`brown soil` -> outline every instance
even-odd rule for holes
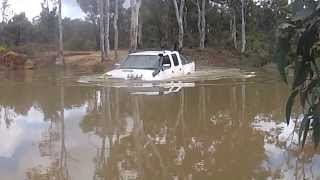
[[[125,58],[128,54],[128,50],[120,50],[118,58],[115,58],[113,50],[109,59],[106,63],[101,63],[100,57],[100,52],[95,51],[87,52],[65,52],[65,58],[66,66],[68,67],[81,69],[83,70],[104,71],[107,69],[111,69],[116,62],[121,59]],[[208,66],[231,67],[236,67],[240,65],[240,55],[236,52],[224,50],[207,49],[203,50],[193,49],[185,49],[182,54],[186,56],[189,59],[196,62],[197,66]]]
[[[100,52],[96,51],[86,52],[66,52],[65,55],[65,62],[67,67],[80,69],[83,70],[91,70],[97,72],[101,72],[106,70],[112,68],[115,63],[119,60],[124,58],[127,56],[128,52],[127,50],[121,50],[119,51],[118,52],[118,57],[115,57],[114,53],[112,50],[110,53],[109,59],[107,59],[107,61],[103,63],[101,63],[101,57]]]
[[[18,53],[11,51],[2,51],[4,52],[0,53],[0,65],[2,66],[1,68],[16,70],[19,69],[33,69],[34,67],[33,63],[26,55]]]
[[[100,72],[104,71],[109,68],[113,67],[113,65],[118,61],[115,59],[120,59],[124,58],[127,54],[128,50],[120,50],[118,53],[118,58],[115,58],[114,53],[112,50],[111,53],[110,57],[105,63],[101,63],[101,59],[100,52],[96,51],[68,51],[64,52],[64,59],[66,64],[66,68],[71,68],[86,71],[91,71]],[[51,66],[54,66],[56,61],[57,55],[57,53],[53,51],[49,52],[43,52],[30,56],[26,58],[29,59],[34,63],[35,68],[39,68]],[[5,69],[4,67],[0,67],[1,69]]]
[[[128,53],[128,50],[119,50],[118,54],[118,58],[116,58],[113,51],[110,52],[109,58],[105,63],[101,63],[101,57],[99,51],[68,51],[64,52],[64,57],[66,65],[66,68],[79,69],[79,70],[100,72],[105,71],[114,67],[114,65],[117,61],[126,57]],[[241,65],[241,54],[235,51],[230,50],[226,50],[212,49],[199,50],[201,49],[184,49],[182,54],[192,61],[195,61],[197,66],[208,66],[231,67],[237,67]],[[47,66],[54,66],[57,56],[57,52],[51,51],[53,52],[42,52],[34,55],[30,55],[26,58],[32,61],[36,69]]]
[[[238,52],[229,50],[208,49],[201,50],[199,49],[185,49],[182,54],[188,57],[188,59],[195,61],[198,66],[210,66],[229,67],[233,67],[240,66],[241,55]]]

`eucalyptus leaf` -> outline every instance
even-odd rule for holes
[[[287,78],[286,69],[289,64],[289,62],[288,57],[287,57],[290,50],[290,41],[292,37],[292,30],[287,28],[285,30],[283,29],[279,31],[278,32],[278,40],[277,47],[275,52],[275,56],[274,58],[276,63],[278,67],[278,69],[284,81],[287,83]],[[285,26],[287,25],[282,25],[282,27]],[[281,28],[281,25],[280,26]]]
[[[302,146],[303,149],[304,147],[308,133],[309,132],[310,122],[311,120],[308,118],[306,121],[306,122],[303,135],[302,142],[301,144]]]
[[[300,91],[296,90],[292,92],[288,99],[286,106],[286,121],[289,126],[290,120],[291,113],[295,98],[298,94],[299,92]]]
[[[317,118],[315,118],[312,124],[313,130],[313,140],[315,148],[317,148],[319,144],[320,140],[320,120],[318,116]]]
[[[306,66],[305,61],[297,60],[295,64],[294,80],[293,82],[292,89],[295,89],[306,81],[307,75],[309,71],[309,69],[307,65]]]
[[[317,85],[319,85],[320,81],[318,80],[314,80],[312,81],[306,86],[305,90],[300,91],[300,104],[301,104],[303,108],[305,108],[305,104],[310,94]]]
[[[301,144],[301,138],[304,131],[306,127],[308,119],[308,116],[305,116],[301,122],[298,134],[299,144]]]

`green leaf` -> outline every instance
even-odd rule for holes
[[[295,65],[294,69],[295,71],[294,76],[293,89],[294,89],[302,84],[307,80],[309,74],[312,79],[313,75],[313,70],[311,66],[311,62],[314,66],[315,71],[319,74],[318,71],[317,66],[315,62],[314,57],[312,57],[312,50],[314,46],[314,45],[318,40],[318,20],[311,25],[304,31],[299,39],[297,50],[298,59],[295,61]]]
[[[281,76],[285,83],[287,83],[287,79],[286,70],[285,71],[286,67],[290,64],[289,63],[286,58],[286,52],[280,49],[278,49],[275,56],[276,56],[275,58],[278,66],[278,70],[279,70]]]
[[[285,82],[287,83],[286,67],[289,65],[289,62],[287,58],[287,55],[289,51],[289,40],[287,39],[281,39],[276,50],[275,54],[275,58],[274,58],[279,70],[280,74]]]
[[[298,137],[299,143],[300,145],[301,141],[302,134],[304,131],[306,127],[308,119],[308,116],[305,116],[302,121],[300,125],[299,131],[298,134],[299,139]]]
[[[300,91],[300,103],[303,109],[305,108],[306,98],[307,100],[308,95],[305,89],[304,91]]]
[[[320,102],[318,102],[318,103],[314,105],[313,111],[313,115],[317,116],[315,117],[320,117]]]
[[[318,116],[317,118],[315,118],[312,124],[313,130],[313,140],[315,148],[317,148],[319,144],[320,140],[320,120]]]
[[[310,69],[308,65],[306,65],[305,61],[301,60],[296,60],[295,66],[294,79],[292,87],[292,89],[296,89],[297,87],[301,85],[306,81],[307,77],[307,76],[309,73]]]
[[[312,80],[308,85],[306,89],[306,90],[309,94],[318,84],[319,86],[320,80],[318,79],[314,79],[316,80]]]
[[[307,99],[309,96],[309,95],[312,91],[319,83],[320,81],[318,80],[312,80],[307,86],[305,90],[300,92],[300,103],[303,108],[305,108],[305,104]]]
[[[306,121],[306,122],[303,135],[302,144],[301,143],[303,149],[305,144],[305,143],[309,130],[310,124],[310,120],[309,117]]]
[[[287,83],[286,67],[290,64],[288,57],[287,57],[291,47],[290,45],[290,41],[294,33],[295,26],[291,24],[287,23],[283,23],[279,25],[277,33],[277,45],[274,58],[276,64],[277,64],[280,74],[285,82]]]
[[[314,75],[314,71],[311,65],[310,64],[309,75],[309,79],[313,79]]]
[[[312,66],[318,77],[320,74],[319,69],[317,63],[315,59],[313,57],[312,61],[311,61],[313,66]],[[312,76],[311,78],[313,78]],[[313,71],[313,70],[312,69],[312,71]]]
[[[299,92],[297,89],[293,91],[289,97],[287,101],[286,108],[286,121],[289,126],[290,120],[291,113],[295,98]]]

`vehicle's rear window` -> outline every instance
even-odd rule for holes
[[[121,63],[120,68],[123,69],[151,69],[151,70],[159,68],[159,58],[161,58],[157,55],[130,55]]]
[[[174,65],[177,66],[179,65],[179,61],[177,55],[175,54],[172,55]]]

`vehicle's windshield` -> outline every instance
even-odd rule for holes
[[[123,69],[150,69],[154,70],[158,68],[159,68],[159,58],[161,58],[157,55],[130,55],[121,63],[120,68]]]

